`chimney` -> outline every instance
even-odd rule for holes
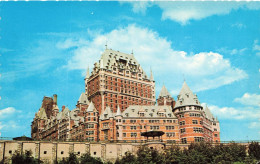
[[[63,105],[62,108],[62,113],[64,111],[65,107],[65,105]]]
[[[53,102],[54,100],[54,105],[57,105],[57,94],[55,94],[53,95],[54,99]]]

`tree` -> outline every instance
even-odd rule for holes
[[[135,155],[134,156],[131,152],[127,152],[124,154],[126,155],[121,158],[123,159],[117,159],[115,163],[116,164],[133,164],[137,163],[137,159]]]
[[[249,144],[249,148],[248,152],[250,156],[258,160],[260,160],[260,146],[258,142],[252,142]]]
[[[27,151],[26,149],[25,153],[21,152],[23,153],[19,153],[18,151],[14,151],[16,152],[13,154],[11,159],[12,163],[13,164],[36,164],[43,163],[43,162],[39,160],[34,158],[33,156],[32,158],[32,153],[31,151]]]
[[[79,164],[78,158],[77,157],[74,153],[70,153],[68,158],[64,158],[60,161],[57,163],[62,164]]]
[[[95,158],[93,157],[88,153],[84,154],[80,157],[80,163],[83,164],[103,164],[103,163],[100,158]]]

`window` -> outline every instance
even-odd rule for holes
[[[192,120],[193,125],[194,124],[198,124],[198,121],[196,120]]]
[[[194,137],[194,141],[197,142],[205,141],[204,140],[204,138],[202,137]]]
[[[64,154],[64,151],[61,151],[61,154]]]
[[[47,151],[44,151],[44,154],[47,154]]]
[[[126,126],[123,126],[123,129],[126,129]]]
[[[137,133],[131,133],[131,137],[136,137],[137,135]]]
[[[12,154],[12,150],[9,150],[9,154]]]
[[[180,129],[181,133],[185,133],[186,132],[185,128],[181,128],[183,129]]]
[[[174,126],[166,126],[166,130],[170,130],[174,129]]]
[[[88,128],[94,128],[94,124],[88,124]]]
[[[215,129],[214,127],[214,131],[217,131],[216,127]]]
[[[136,126],[131,126],[131,130],[136,130]]]
[[[195,127],[194,126],[193,131],[196,133],[203,133],[203,128]]]
[[[126,133],[123,133],[123,137],[126,137]]]
[[[216,134],[213,135],[216,137],[218,137],[218,135]]]
[[[174,131],[173,133],[166,133],[166,136],[169,137],[174,137],[175,135]]]
[[[185,121],[180,121],[180,125],[185,125]]]
[[[96,155],[96,152],[92,153],[95,155]]]
[[[182,138],[181,141],[182,144],[187,144],[187,139],[186,138]]]

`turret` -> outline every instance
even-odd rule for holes
[[[166,88],[164,84],[163,86],[160,93],[158,99],[157,98],[157,103],[160,107],[161,106],[167,105],[172,107],[173,108],[174,108],[175,102],[174,98],[173,98]]]
[[[197,97],[190,89],[185,81],[184,82],[182,88],[179,94],[177,99],[176,104],[173,110],[174,114],[178,117],[180,133],[180,139],[182,143],[197,142],[203,141],[205,139],[204,135],[203,118],[203,109]],[[194,136],[195,137],[190,137],[190,136]]]

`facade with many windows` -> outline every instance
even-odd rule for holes
[[[60,112],[57,103],[57,95],[43,98],[42,106],[36,114],[31,126],[32,128],[31,134],[32,138],[39,140],[71,140],[95,142],[100,141],[127,142],[141,142],[147,140],[141,134],[148,131],[163,131],[165,134],[159,139],[169,143],[181,142],[182,143],[206,141],[220,142],[220,132],[218,120],[213,116],[208,108],[201,105],[197,97],[190,89],[185,81],[180,92],[175,101],[164,85],[156,101],[155,96],[155,82],[151,70],[149,78],[135,58],[133,54],[127,54],[116,51],[107,48],[102,55],[100,60],[94,64],[93,70],[90,74],[88,68],[85,80],[85,92],[81,94],[75,109],[70,110],[64,106]]]

